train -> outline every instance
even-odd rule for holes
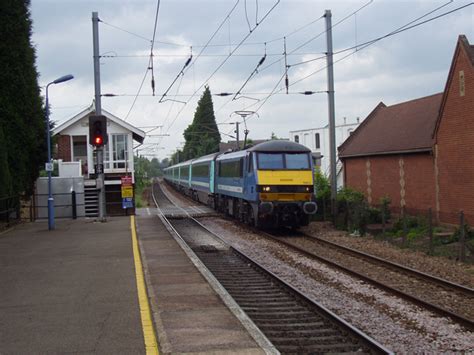
[[[242,150],[211,154],[176,164],[164,169],[164,180],[179,191],[212,208],[247,224],[260,228],[298,227],[308,225],[311,215],[316,213],[317,209],[314,197],[313,172],[314,164],[310,149],[298,143],[284,140],[270,140]]]

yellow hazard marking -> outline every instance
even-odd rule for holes
[[[313,176],[311,170],[303,170],[299,171],[295,170],[257,170],[258,185],[313,185]]]
[[[152,354],[159,355],[158,345],[152,319],[148,296],[145,284],[142,261],[141,260],[135,226],[135,220],[134,216],[131,216],[131,227],[132,241],[137,287],[141,320],[145,346],[146,354]]]

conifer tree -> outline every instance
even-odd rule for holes
[[[9,191],[16,196],[23,194],[29,194],[33,191],[34,182],[38,176],[40,167],[46,159],[45,128],[44,113],[38,83],[38,75],[35,64],[35,51],[31,43],[31,22],[29,8],[30,0],[2,0],[0,4],[0,32],[2,36],[0,43],[0,126],[3,133],[3,138],[1,143],[5,150],[0,159],[7,159],[7,169],[3,168],[6,164],[0,160],[1,181],[11,181],[11,188],[4,189],[3,193]]]
[[[193,122],[188,126],[184,132],[185,144],[183,150],[184,159],[179,160],[185,160],[194,158],[219,151],[219,144],[221,140],[220,134],[218,130],[214,113],[212,98],[210,89],[207,85],[198,103],[194,116]]]

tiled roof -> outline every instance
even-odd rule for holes
[[[339,155],[341,158],[353,156],[364,156],[384,154],[392,154],[404,152],[429,151],[432,149],[433,141],[432,136],[436,123],[443,93],[437,94],[389,106],[388,107],[381,102],[343,144],[339,148]]]
[[[467,37],[464,35],[460,35],[459,38],[459,43],[460,41],[463,45],[474,67],[474,45],[470,45],[468,39],[467,41]]]

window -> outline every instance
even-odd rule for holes
[[[207,163],[203,164],[195,165],[192,166],[192,175],[193,177],[197,177],[208,178],[209,176],[209,164]]]
[[[315,135],[315,147],[316,149],[320,149],[320,135],[321,134],[317,133]]]
[[[180,167],[180,175],[181,179],[186,178],[190,177],[189,176],[189,166],[184,166]]]
[[[109,140],[109,144],[105,145],[105,168],[122,169],[126,168],[126,164],[128,163],[128,134],[113,134],[109,136],[113,139]],[[110,154],[112,153],[112,159],[110,159]],[[112,152],[109,151],[112,149]]]
[[[280,169],[284,169],[283,154],[260,153],[259,153],[258,156],[258,165],[259,169],[269,170]]]
[[[228,161],[223,161],[219,162],[219,177],[235,177],[233,178],[242,177],[243,175],[243,159],[238,159],[240,160]]]
[[[310,169],[310,155],[307,153],[296,153],[292,154],[272,153],[258,153],[258,168],[264,170],[280,170],[284,169],[299,170],[305,170]]]
[[[286,169],[301,170],[305,170],[310,169],[309,158],[309,154],[305,153],[300,153],[296,154],[285,154],[285,157]]]
[[[295,135],[294,140],[296,143],[299,143],[299,136],[297,135]]]

